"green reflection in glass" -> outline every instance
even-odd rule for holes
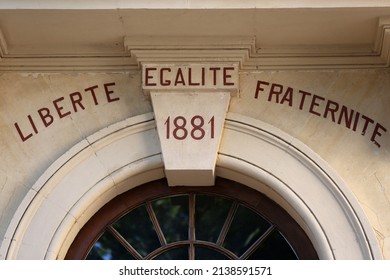
[[[179,247],[171,249],[166,251],[154,258],[156,260],[189,260],[189,250],[188,246],[181,246],[183,247]]]
[[[220,252],[217,251],[213,249],[201,246],[195,246],[195,259],[198,260],[229,260],[230,258]]]
[[[227,248],[238,256],[241,256],[258,238],[262,236],[271,225],[267,221],[257,214],[251,210],[241,205],[240,205],[237,210],[224,242],[223,247]]]
[[[144,257],[151,252],[161,246],[157,234],[151,221],[147,211],[145,205],[142,205],[125,215],[112,225],[127,241],[131,245]]]
[[[88,260],[130,260],[135,259],[110,232],[106,231],[103,234],[94,245],[89,253],[86,258]]]
[[[177,241],[188,240],[189,216],[189,199],[188,195],[183,195],[179,196],[176,196],[165,198],[160,199],[152,202],[153,209],[158,220],[162,231],[166,239],[167,243],[171,243]]]
[[[205,241],[216,242],[226,219],[232,204],[232,201],[222,197],[207,195],[197,195],[195,199],[195,229],[196,239]]]
[[[286,240],[279,231],[274,231],[260,246],[248,259],[257,260],[296,260],[298,259],[294,251]]]

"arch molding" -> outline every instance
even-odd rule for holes
[[[119,122],[92,135],[75,146],[53,163],[34,185],[26,196],[13,218],[1,246],[0,259],[63,259],[69,247],[79,231],[92,216],[104,205],[118,195],[145,183],[165,177],[160,145],[152,112]],[[346,185],[328,165],[316,154],[301,142],[276,128],[259,121],[238,114],[228,113],[217,161],[216,176],[236,181],[263,193],[285,209],[298,223],[307,234],[316,250],[320,259],[381,259],[382,256],[373,231],[358,202]]]

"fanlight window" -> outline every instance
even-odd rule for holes
[[[81,258],[93,260],[129,259],[186,260],[271,259],[282,259],[317,258],[316,253],[306,235],[285,211],[261,194],[234,182],[220,179],[215,187],[180,187],[170,188],[161,180],[147,186],[140,186],[137,191],[130,191],[108,204],[115,205],[115,201],[123,205],[119,208],[123,210],[127,204],[132,204],[126,210],[120,211],[120,215],[108,214],[114,218],[105,222],[100,231],[92,234],[88,227],[95,228],[108,215],[103,212],[111,213],[113,209],[108,205],[96,214],[83,229],[69,250],[67,258]],[[148,198],[138,197],[139,203],[133,204],[134,196],[142,195],[143,189]],[[92,241],[85,238],[94,236]],[[273,212],[272,218],[267,215]],[[295,240],[290,241],[289,237]],[[80,251],[80,247],[85,248]]]

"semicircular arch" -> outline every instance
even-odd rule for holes
[[[55,162],[40,178],[28,193],[11,222],[0,250],[1,259],[63,259],[69,247],[82,226],[104,205],[118,195],[139,185],[165,177],[160,145],[155,126],[153,114],[149,113],[128,119],[97,132],[75,146]],[[263,193],[284,208],[298,223],[309,237],[321,259],[381,259],[382,257],[372,229],[355,197],[343,182],[322,159],[302,143],[274,127],[253,119],[240,115],[229,113],[226,120],[222,142],[219,150],[215,175],[239,182]]]

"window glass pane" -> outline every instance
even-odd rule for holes
[[[230,258],[226,256],[226,255],[215,250],[211,248],[200,246],[195,246],[195,259],[198,260],[227,260]]]
[[[248,259],[257,260],[296,260],[298,259],[293,250],[285,238],[281,235],[279,231],[274,231],[260,246]]]
[[[112,225],[127,241],[131,245],[144,257],[151,252],[161,246],[157,234],[151,221],[147,211],[145,205],[141,205],[141,206],[133,210],[121,218]]]
[[[251,210],[241,205],[240,205],[237,210],[224,242],[223,247],[227,248],[238,256],[240,256],[260,237],[261,237],[270,226],[268,222],[260,216]]]
[[[182,195],[180,196],[175,196],[161,199],[151,202],[156,216],[162,231],[166,239],[167,243],[171,243],[177,241],[188,240],[189,216],[189,195]]]
[[[130,260],[135,259],[120,243],[110,232],[106,231],[103,234],[94,245],[89,253],[86,258],[88,260]]]
[[[216,242],[226,219],[232,204],[232,201],[218,196],[204,195],[197,195],[195,199],[195,231],[196,239],[205,241]]]
[[[174,248],[164,252],[153,259],[158,260],[189,260],[189,250],[188,246],[184,246],[182,247]]]

